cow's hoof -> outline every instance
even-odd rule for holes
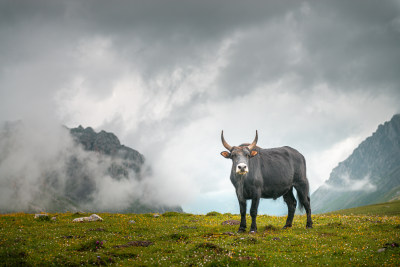
[[[250,230],[249,234],[255,234],[257,231],[258,230]]]
[[[306,229],[312,229],[314,227],[312,225],[308,225],[307,224]]]
[[[239,228],[238,233],[242,233],[246,231],[245,229],[241,228]]]
[[[286,225],[282,228],[284,229],[291,228],[293,226],[291,225]]]

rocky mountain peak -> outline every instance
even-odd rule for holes
[[[400,114],[395,114],[391,120],[378,126],[377,130],[369,137],[364,140],[353,152],[349,157],[332,170],[329,178],[326,183],[316,190],[311,197],[315,212],[321,212],[353,207],[392,200],[400,195]]]

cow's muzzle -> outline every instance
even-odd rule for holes
[[[247,174],[249,170],[248,169],[247,165],[244,163],[239,163],[236,167],[236,173],[242,175]]]

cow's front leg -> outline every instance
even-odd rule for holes
[[[250,214],[252,219],[252,225],[251,223],[250,233],[255,232],[257,232],[257,227],[256,220],[257,214],[260,198],[253,198],[252,201],[250,210]]]
[[[239,233],[244,232],[245,232],[246,228],[246,200],[239,200],[240,211],[241,217],[241,221],[240,226],[238,231]]]

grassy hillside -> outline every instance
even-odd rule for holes
[[[352,215],[365,215],[386,216],[400,216],[400,200],[395,201],[376,204],[365,206],[354,208],[339,210],[327,213],[328,214]]]
[[[239,215],[213,213],[214,216],[182,214],[170,212],[158,217],[148,214],[112,214],[106,213],[98,214],[105,220],[101,222],[72,223],[73,219],[84,214],[63,213],[49,215],[57,217],[56,221],[34,219],[33,214],[16,214],[0,215],[0,265],[11,266],[19,265],[46,266],[111,265],[134,266],[142,265],[179,266],[236,266],[240,265],[261,266],[276,265],[280,266],[307,265],[388,265],[399,266],[400,216],[370,216],[314,215],[314,229],[305,229],[305,216],[295,216],[293,229],[281,229],[287,218],[262,215],[258,219],[259,232],[255,234],[237,234],[237,225],[222,225],[225,220],[239,220]]]

